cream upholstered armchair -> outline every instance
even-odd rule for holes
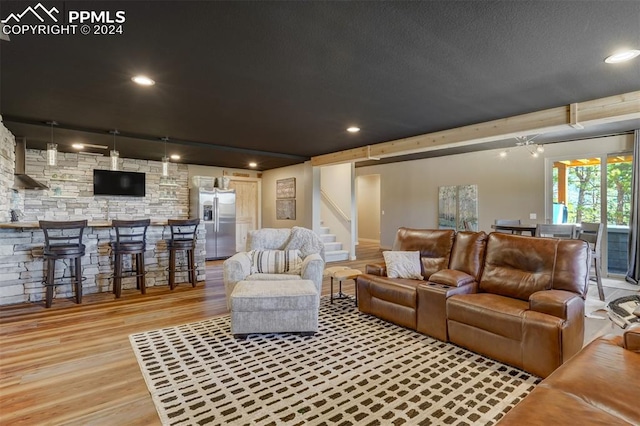
[[[248,232],[246,252],[239,252],[223,262],[223,279],[225,286],[227,304],[229,304],[230,296],[236,284],[243,280],[255,281],[264,280],[283,280],[308,279],[315,283],[319,296],[321,292],[324,266],[324,244],[316,233],[309,229],[301,227],[290,228],[265,228]],[[294,269],[285,272],[270,270],[257,263],[268,256],[258,256],[259,252],[274,251],[284,251],[297,250],[302,263]]]

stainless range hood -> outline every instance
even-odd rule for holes
[[[48,189],[48,186],[45,185],[29,176],[25,173],[26,153],[26,138],[19,139],[16,139],[15,156],[14,188],[19,189],[30,189],[39,190]]]

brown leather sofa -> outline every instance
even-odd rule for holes
[[[422,230],[401,228],[396,237],[393,250],[420,250],[423,280],[392,278],[386,277],[385,268],[380,265],[367,266],[366,273],[357,278],[359,310],[363,312],[456,344],[543,377],[547,375],[580,350],[584,334],[584,299],[587,287],[589,260],[588,244],[579,240],[562,240],[493,233],[488,236],[482,232],[455,232],[448,230]]]
[[[635,324],[625,331],[623,336],[607,336],[594,340],[569,361],[561,366],[545,379],[526,397],[499,421],[499,426],[520,425],[640,425],[640,405],[638,400],[640,393],[640,324]]]

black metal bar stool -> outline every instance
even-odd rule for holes
[[[46,287],[46,308],[51,307],[54,290],[54,286],[64,284],[63,282],[55,283],[55,268],[56,260],[69,259],[75,261],[71,274],[71,282],[75,284],[76,301],[79,305],[82,301],[82,265],[81,259],[85,254],[85,246],[82,242],[84,228],[87,226],[87,220],[82,220],[78,221],[39,221],[39,226],[43,231],[45,239],[45,243],[43,256],[47,264],[47,271],[44,283]]]
[[[146,233],[147,229],[150,224],[150,219],[143,220],[113,220],[112,225],[115,230],[116,236],[116,241],[111,242],[111,248],[114,255],[114,260],[113,291],[117,299],[121,296],[122,286],[122,278],[136,276],[137,288],[140,289],[142,294],[146,294],[144,256],[146,245]],[[132,255],[132,261],[135,257],[135,268],[130,271],[124,271],[123,268],[124,255]]]
[[[185,220],[169,219],[168,224],[171,229],[171,239],[167,241],[169,253],[169,286],[172,291],[175,287],[175,272],[188,272],[189,280],[193,287],[196,287],[197,281],[197,277],[195,261],[195,251],[196,241],[195,236],[197,228],[201,219],[191,219]],[[187,268],[180,268],[176,267],[176,252],[182,250],[186,251],[187,257]]]

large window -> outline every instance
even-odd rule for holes
[[[606,255],[603,264],[606,271],[615,274],[625,274],[627,267],[627,251],[631,202],[631,170],[632,156],[628,154],[616,154],[607,156],[583,158],[571,158],[554,161],[552,169],[552,223],[603,222],[607,224],[603,244],[603,251]]]

